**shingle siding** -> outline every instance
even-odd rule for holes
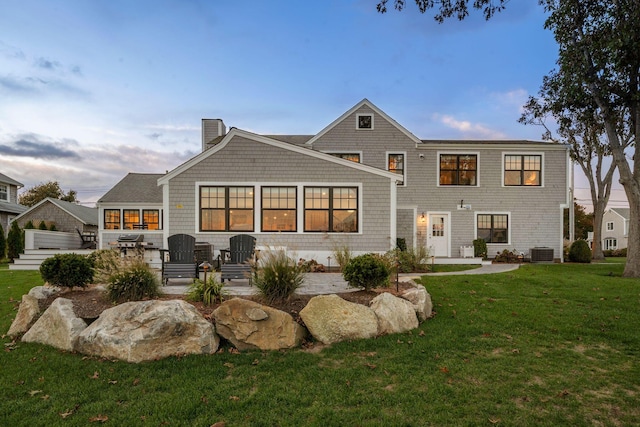
[[[199,184],[222,185],[298,185],[298,216],[303,214],[302,189],[303,185],[341,185],[356,186],[360,187],[359,198],[361,199],[359,233],[305,233],[300,229],[295,233],[262,232],[257,229],[249,233],[257,237],[258,245],[283,246],[300,251],[329,250],[333,244],[347,244],[352,251],[387,251],[390,247],[390,196],[391,188],[390,179],[346,166],[235,136],[225,147],[171,179],[169,185],[169,234],[185,233],[195,235],[197,240],[211,242],[216,249],[227,247],[229,237],[238,233],[205,233],[197,231],[198,223],[196,209]],[[255,201],[259,199],[260,193],[256,190]],[[256,206],[255,215],[260,214]]]

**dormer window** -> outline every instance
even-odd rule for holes
[[[372,130],[373,128],[373,115],[371,114],[358,114],[357,117],[357,121],[356,125],[358,130]]]

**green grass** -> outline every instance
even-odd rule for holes
[[[483,265],[477,264],[434,264],[431,268],[431,272],[435,273],[446,272],[455,272],[475,269],[479,268]]]
[[[72,354],[39,345],[15,343],[4,337],[5,351],[0,354],[0,425],[84,426],[108,417],[107,425],[138,425],[207,426],[222,420],[229,426],[396,426],[453,425],[552,426],[635,425],[640,417],[640,309],[640,280],[620,278],[624,263],[609,262],[587,265],[524,265],[517,271],[494,275],[424,276],[423,281],[432,296],[437,315],[412,332],[375,339],[341,343],[315,353],[302,351],[234,353],[168,359],[135,365]],[[6,332],[15,314],[16,301],[31,287],[40,283],[37,273],[0,270],[0,328]]]

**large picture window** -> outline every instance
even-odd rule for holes
[[[296,187],[262,187],[262,231],[295,232],[297,228],[296,201],[297,197]]]
[[[486,243],[508,243],[509,220],[507,214],[477,214],[477,237],[484,239]]]
[[[8,201],[8,188],[6,185],[0,184],[0,200],[4,201]]]
[[[224,187],[204,186],[200,188],[200,231],[254,231],[254,187]]]
[[[121,228],[120,219],[120,209],[104,209],[104,230],[117,230]]]
[[[439,167],[440,171],[439,182],[440,185],[466,185],[475,186],[477,183],[477,155],[463,154],[441,154]]]
[[[358,231],[358,189],[355,187],[305,187],[305,200],[304,231],[313,231],[342,232],[353,233]]]
[[[542,155],[504,155],[504,186],[541,186],[542,160]]]
[[[392,154],[388,154],[388,160],[387,169],[391,172],[393,172],[402,176],[403,176],[403,182],[400,182],[399,185],[402,185],[404,181],[405,167],[405,158],[404,154],[396,153]]]

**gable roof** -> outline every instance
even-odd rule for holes
[[[17,186],[18,187],[23,187],[23,184],[1,173],[0,174],[0,183],[4,183]]]
[[[308,156],[320,159],[359,170],[388,178],[396,181],[402,179],[398,174],[363,164],[350,161],[317,151],[305,146],[296,145],[246,131],[233,127],[221,141],[213,147],[197,155],[156,180],[158,185],[168,184],[171,179],[192,167],[222,149],[236,136],[246,138],[256,142],[276,147]]]
[[[103,196],[98,201],[98,203],[134,203],[141,204],[145,203],[162,204],[163,200],[162,188],[158,187],[158,180],[164,174],[138,173],[129,173]]]
[[[98,225],[98,209],[84,206],[74,203],[60,200],[55,198],[47,197],[35,205],[28,208],[15,219],[18,219],[27,215],[32,211],[46,203],[50,203],[56,206],[86,225]]]
[[[313,143],[340,123],[363,106],[367,106],[394,126],[416,144],[421,142],[418,138],[377,107],[367,99],[365,98],[327,126],[312,138],[305,143],[308,145],[313,145]]]
[[[610,208],[609,210],[617,214],[623,218],[623,219],[628,220],[630,219],[630,208]]]

